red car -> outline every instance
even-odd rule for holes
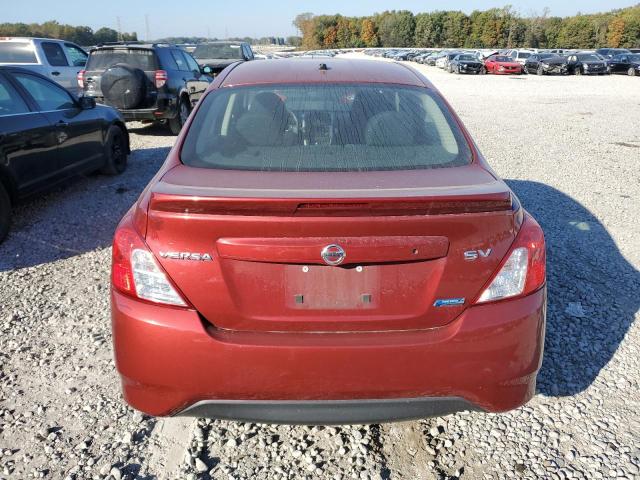
[[[428,80],[404,65],[365,60],[288,59],[234,64],[220,73],[192,113],[166,162],[119,225],[114,237],[111,298],[115,356],[127,403],[151,415],[192,415],[260,422],[323,424],[360,423],[427,417],[462,410],[501,412],[523,405],[534,393],[543,350],[546,298],[544,237],[541,228],[487,164],[456,114]]]
[[[487,73],[500,74],[523,74],[523,69],[522,65],[514,61],[511,57],[499,55],[492,55],[485,59],[484,65]]]

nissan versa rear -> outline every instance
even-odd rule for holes
[[[285,59],[232,65],[219,75],[200,101],[161,169],[117,228],[113,245],[112,308],[115,355],[127,403],[151,415],[190,415],[251,421],[320,424],[361,423],[426,417],[464,410],[499,412],[519,407],[533,396],[543,349],[546,301],[544,233],[501,179],[490,169],[450,106],[424,77],[402,65],[365,60]]]

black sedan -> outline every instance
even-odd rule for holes
[[[57,84],[42,75],[17,67],[0,67],[0,241],[8,234],[12,205],[25,198],[55,186],[72,176],[99,170],[103,173],[113,175],[122,173],[126,167],[129,150],[129,140],[124,121],[118,112],[111,107],[97,106],[93,99],[85,97],[78,99]]]
[[[621,54],[613,57],[609,62],[609,67],[612,73],[625,73],[630,76],[640,76],[640,54]]]
[[[609,68],[606,61],[599,55],[591,53],[579,53],[575,54],[572,54],[567,57],[567,69],[569,74],[582,75],[604,75],[609,73]]]
[[[469,54],[459,54],[453,58],[449,64],[449,72],[458,74],[465,73],[472,73],[477,74],[484,73],[484,65],[478,58],[473,55]]]
[[[567,59],[556,54],[548,53],[540,53],[538,54],[534,54],[528,57],[524,65],[524,71],[527,73],[535,73],[539,75],[551,74],[555,73],[562,74],[567,74]]]

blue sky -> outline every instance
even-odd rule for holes
[[[53,19],[63,23],[87,25],[93,28],[104,26],[116,28],[119,15],[123,31],[135,31],[143,38],[145,33],[145,14],[149,16],[150,36],[154,38],[176,35],[192,35],[221,37],[230,36],[263,36],[296,34],[291,22],[296,14],[307,11],[320,14],[366,15],[389,9],[406,9],[416,12],[436,10],[461,10],[468,13],[475,9],[485,9],[510,4],[523,15],[539,12],[546,6],[550,8],[552,15],[567,16],[578,12],[591,13],[634,5],[638,0],[621,1],[617,0],[582,0],[578,2],[557,0],[505,0],[501,2],[477,0],[473,1],[443,0],[420,1],[416,0],[340,0],[309,1],[279,0],[262,1],[254,0],[229,0],[225,1],[207,0],[113,0],[93,2],[85,0],[64,0],[58,3],[47,0],[2,0],[2,22],[41,22]]]

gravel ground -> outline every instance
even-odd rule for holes
[[[139,479],[272,479],[609,478],[640,478],[639,361],[640,329],[637,322],[640,303],[640,223],[636,216],[640,201],[640,80],[626,77],[539,77],[455,76],[433,67],[421,67],[457,110],[497,173],[507,180],[525,205],[539,220],[548,236],[549,304],[545,359],[538,381],[538,395],[526,406],[505,415],[462,413],[441,418],[395,424],[335,427],[290,427],[190,419],[156,419],[136,413],[122,403],[111,351],[108,298],[109,246],[114,227],[160,165],[174,139],[158,128],[133,128],[130,167],[120,178],[90,176],[17,208],[15,226],[0,252],[0,478]]]

